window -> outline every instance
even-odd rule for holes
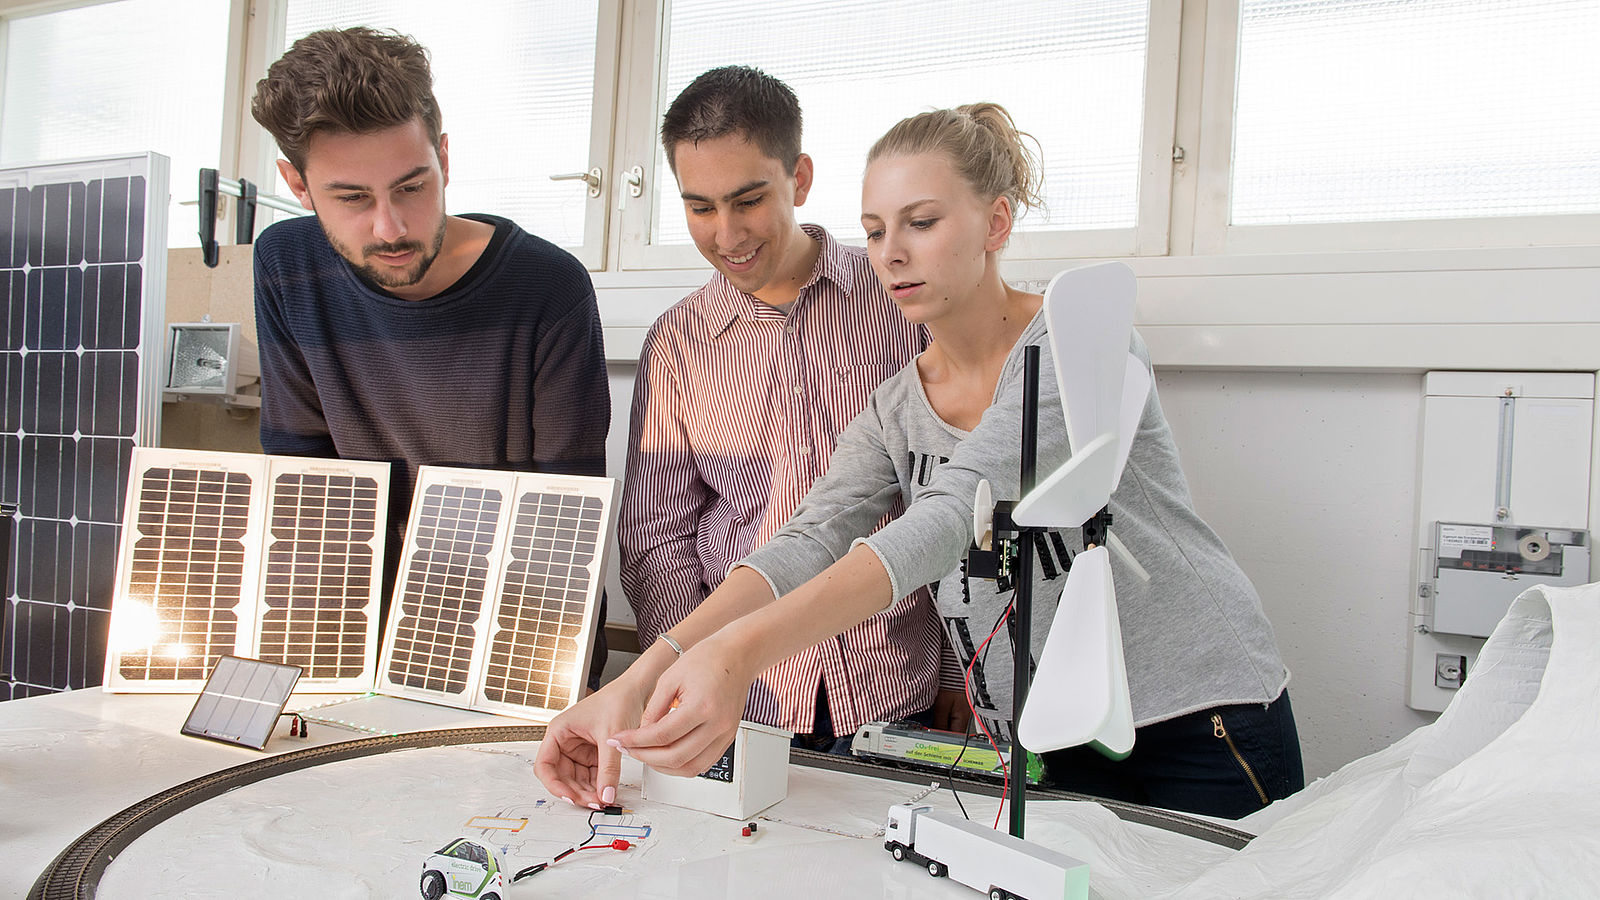
[[[284,40],[272,60],[296,39],[316,29],[362,25],[398,30],[429,48],[444,130],[449,135],[450,181],[446,194],[449,212],[490,212],[510,218],[526,229],[575,252],[593,268],[601,265],[605,204],[590,197],[582,180],[552,181],[550,175],[582,173],[592,166],[599,0],[530,4],[516,0],[488,0],[474,4],[470,16],[455,6],[387,0],[287,0]],[[277,192],[288,197],[288,187],[279,181]]]
[[[275,152],[247,112],[253,85],[287,42],[316,28],[363,23],[412,34],[431,50],[451,150],[450,210],[497,212],[568,248],[619,287],[676,286],[702,272],[656,135],[663,108],[701,70],[733,62],[757,65],[792,84],[807,114],[806,149],[817,161],[817,183],[802,215],[856,241],[860,176],[867,147],[894,121],[920,110],[984,99],[1003,103],[1039,141],[1046,169],[1047,208],[1024,218],[1006,256],[1032,273],[1072,258],[1329,250],[1600,244],[1600,30],[1596,0],[1207,0],[965,0],[882,0],[867,7],[838,0],[583,0],[572,3],[475,0],[469,10],[392,0],[79,0],[15,4],[0,21],[0,165],[154,150],[170,157],[175,197],[190,201],[199,167],[273,185]],[[194,246],[194,209],[171,213],[171,245]],[[585,181],[550,178],[594,173],[601,183],[594,197]],[[643,196],[625,190],[635,168]]]
[[[1100,0],[1063,4],[1055,0],[930,4],[916,0],[887,0],[868,9],[847,0],[802,0],[780,4],[730,0],[673,0],[665,6],[659,39],[662,60],[648,121],[653,123],[689,81],[711,67],[732,63],[755,65],[794,88],[805,116],[804,148],[816,161],[816,182],[800,218],[820,223],[848,241],[859,242],[860,179],[869,146],[899,119],[928,109],[984,100],[1000,102],[1038,142],[1044,168],[1046,207],[1023,218],[1012,255],[1065,255],[1071,252],[1135,253],[1135,229],[1144,225],[1164,234],[1168,175],[1164,167],[1147,183],[1140,182],[1150,138],[1146,119],[1156,124],[1157,158],[1171,154],[1172,84],[1156,85],[1153,103],[1147,100],[1147,74],[1153,44],[1175,43],[1177,4],[1129,0]],[[644,244],[635,257],[644,265],[696,264],[674,178],[654,140],[647,151],[655,187]],[[1159,199],[1159,205],[1140,206],[1144,193]]]
[[[0,121],[0,165],[17,165],[154,151],[169,158],[173,204],[168,215],[170,247],[198,246],[196,209],[177,205],[196,196],[199,168],[217,166],[223,135],[223,103],[229,5],[215,0],[125,0],[101,5],[9,19],[5,23],[3,98]]]
[[[1241,0],[1238,8],[1236,87],[1226,225],[1247,227],[1416,220],[1479,219],[1474,228],[1503,232],[1505,227],[1486,218],[1600,214],[1600,54],[1600,12],[1592,0]],[[1428,232],[1411,226],[1412,240]],[[1392,233],[1368,226],[1368,235]]]

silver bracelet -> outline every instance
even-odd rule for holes
[[[685,651],[681,644],[668,633],[663,632],[658,636],[660,640],[666,642],[676,653],[680,658]]]

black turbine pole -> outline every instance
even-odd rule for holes
[[[1019,839],[1024,838],[1027,768],[1027,751],[1021,743],[1017,731],[1031,678],[1031,612],[1036,529],[1018,526],[1017,570],[1015,574],[1014,610],[1015,642],[1013,649],[1014,667],[1010,796],[1010,833]],[[1030,344],[1024,350],[1023,402],[1021,424],[1020,497],[1024,497],[1034,488],[1036,469],[1040,358],[1040,347]]]

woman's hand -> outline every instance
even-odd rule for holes
[[[615,791],[620,772],[620,753],[608,740],[615,734],[639,726],[651,684],[625,674],[561,713],[548,725],[536,757],[535,773],[547,790],[569,802],[595,809],[615,802]]]
[[[738,641],[720,633],[691,648],[660,677],[642,717],[642,727],[611,735],[617,746],[658,771],[673,775],[697,775],[709,769],[732,744],[752,684],[758,672],[751,671],[746,655],[738,652]]]

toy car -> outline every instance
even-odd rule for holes
[[[495,854],[484,846],[470,839],[458,838],[450,842],[427,859],[423,865],[420,886],[421,896],[427,900],[437,900],[445,896],[468,898],[472,900],[501,900],[505,892],[505,880],[500,863]]]

